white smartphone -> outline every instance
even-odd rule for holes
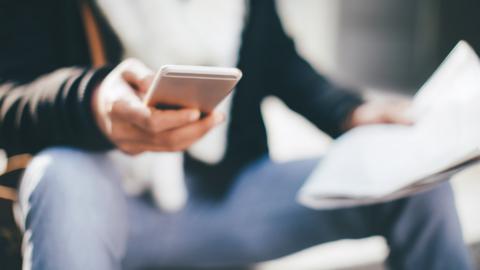
[[[211,113],[219,103],[231,93],[233,89],[242,77],[242,72],[236,68],[213,67],[197,66],[171,65],[166,65],[159,70],[145,97],[145,101],[147,105],[163,109],[195,108],[199,110],[203,113]]]

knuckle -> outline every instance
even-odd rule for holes
[[[130,114],[130,110],[128,109],[128,105],[126,101],[122,99],[120,99],[111,103],[107,110],[108,111],[112,114],[111,115],[122,117],[121,116],[129,115]]]
[[[146,128],[151,131],[154,132],[158,132],[159,130],[158,124],[156,122],[153,118],[149,118],[145,120],[146,124]]]
[[[152,135],[152,139],[151,141],[155,144],[163,147],[167,147],[173,144],[172,143],[170,136],[170,135],[163,133],[157,133],[159,134],[154,134]]]
[[[116,112],[117,114],[117,109],[114,103],[112,106],[110,106],[106,111],[105,109],[105,114],[110,117],[115,116]]]
[[[159,134],[161,135],[152,135],[151,140],[150,140],[153,144],[158,145],[163,145],[161,146],[168,144],[165,142],[165,138],[164,140],[163,135]]]
[[[197,128],[195,133],[197,136],[201,136],[208,132],[211,128],[212,126],[213,125],[209,123],[211,122],[205,122],[198,126],[198,128]]]
[[[175,147],[176,143],[177,145],[178,137],[171,133],[166,133],[164,136],[164,140],[167,146],[171,147]]]
[[[108,106],[106,111],[108,115],[112,116],[113,115],[118,114],[119,111],[121,111],[120,107],[122,106],[121,102],[117,101],[115,101]]]
[[[111,141],[112,140],[114,142],[118,142],[122,139],[119,132],[118,132],[113,129],[112,128],[112,132],[108,135]]]

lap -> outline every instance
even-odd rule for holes
[[[364,221],[369,213],[369,208],[339,210],[335,211],[315,211],[304,207],[296,202],[296,193],[319,161],[315,159],[284,163],[277,163],[265,158],[254,163],[237,176],[232,186],[222,201],[191,201],[183,211],[175,214],[161,214],[147,203],[137,200],[131,204],[130,219],[134,221],[131,240],[130,263],[146,262],[145,254],[149,254],[147,261],[164,265],[232,264],[251,263],[280,257],[320,243],[342,238],[358,238],[367,236],[368,223]],[[146,248],[139,253],[138,245]]]
[[[387,204],[364,207],[325,211],[316,211],[303,207],[296,202],[296,193],[318,162],[318,159],[306,160],[284,163],[276,163],[264,158],[253,163],[237,176],[232,186],[222,201],[203,201],[191,200],[183,211],[171,214],[159,212],[151,203],[141,198],[128,197],[121,191],[118,176],[101,155],[90,154],[76,150],[49,150],[37,157],[27,172],[22,185],[21,200],[29,201],[39,187],[39,179],[49,182],[50,189],[42,188],[46,193],[40,192],[37,196],[51,195],[50,190],[65,193],[56,204],[71,205],[70,201],[74,200],[81,205],[79,214],[95,212],[97,216],[105,216],[100,220],[109,223],[102,228],[107,229],[109,237],[116,237],[109,228],[120,224],[128,229],[124,264],[126,268],[141,266],[158,266],[223,265],[249,263],[270,259],[289,254],[317,244],[343,238],[359,238],[378,233],[386,220],[392,220],[396,209],[412,200],[401,200]],[[426,215],[431,197],[443,197],[446,208],[451,209],[451,191],[446,185],[434,192],[416,196],[413,200],[422,204]],[[85,198],[91,198],[90,203],[85,203]],[[96,200],[103,202],[98,208]],[[76,221],[88,222],[81,218]],[[423,209],[417,209],[420,214]]]
[[[148,262],[152,265],[166,266],[213,265],[239,265],[274,259],[319,244],[340,239],[357,239],[375,235],[387,236],[397,230],[391,229],[397,221],[404,228],[410,227],[413,231],[430,217],[437,214],[442,218],[451,218],[454,213],[450,185],[444,185],[432,191],[417,195],[413,197],[383,204],[361,207],[319,211],[306,208],[296,202],[296,194],[320,159],[304,160],[285,163],[276,163],[266,158],[253,163],[237,176],[223,201],[191,201],[183,211],[175,214],[161,214],[143,201],[137,201],[131,205],[131,209],[134,231],[131,238],[130,263]],[[145,249],[139,255],[137,247],[143,245]],[[436,207],[443,203],[441,211]],[[147,220],[141,218],[149,216]]]

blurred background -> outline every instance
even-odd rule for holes
[[[460,39],[467,39],[476,49],[480,48],[480,1],[473,0],[309,0],[291,1],[279,0],[279,7],[283,17],[285,26],[297,40],[299,47],[316,66],[342,82],[365,86],[414,91],[429,77],[431,73]]]
[[[397,94],[406,95],[414,94],[446,56],[459,40],[465,39],[480,53],[480,1],[475,0],[282,0],[277,0],[284,26],[292,37],[296,40],[297,48],[317,69],[339,83],[361,88],[376,98]],[[320,246],[283,259],[258,265],[257,270],[274,270],[293,269],[297,270],[336,269],[383,269],[382,262],[388,254],[386,245],[382,238],[373,238],[357,241],[344,240]],[[270,147],[274,160],[283,161],[321,155],[329,145],[330,139],[298,115],[288,110],[282,102],[273,97],[265,100],[262,108],[267,125]],[[467,242],[480,266],[480,166],[461,173],[453,181],[459,210]]]
[[[297,47],[301,54],[321,72],[341,84],[356,86],[366,91],[372,96],[379,98],[390,95],[412,95],[425,81],[459,40],[465,39],[480,53],[480,0],[277,0],[280,14],[286,30],[296,41]],[[389,254],[384,240],[378,237],[355,241],[347,240],[322,245],[278,260],[257,265],[257,270],[268,270],[373,269],[383,269],[382,263]],[[266,98],[262,108],[268,131],[268,136],[272,157],[280,161],[323,155],[331,140],[300,116],[288,110],[282,102],[275,98]],[[453,181],[460,215],[467,242],[477,260],[477,265],[480,265],[480,167],[475,167],[455,177]],[[0,168],[3,160],[0,156]]]

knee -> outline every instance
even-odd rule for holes
[[[94,204],[96,200],[103,200],[107,190],[115,188],[107,173],[108,168],[102,165],[104,163],[101,156],[79,150],[66,148],[52,148],[44,151],[35,156],[27,168],[21,182],[19,195],[21,208],[28,210],[32,206],[38,206],[48,204],[48,208],[62,207],[63,208],[71,208],[76,205],[82,207],[89,204]]]
[[[396,210],[386,207],[389,212],[388,216],[395,215],[394,219],[405,228],[418,228],[419,225],[432,231],[436,228],[459,228],[459,222],[453,191],[449,183],[445,183],[433,189],[401,200],[392,204]]]
[[[94,168],[93,162],[87,153],[82,152],[78,150],[63,148],[52,148],[44,151],[35,156],[27,168],[23,177],[20,189],[20,197],[28,197],[35,193],[40,193],[55,194],[59,195],[71,192],[81,192],[83,188],[88,188],[89,177],[82,177]]]
[[[435,217],[439,218],[444,217],[451,214],[456,215],[456,211],[455,202],[453,191],[451,185],[448,183],[444,183],[433,189],[416,195],[407,199],[409,204],[420,214],[429,216],[430,219]]]
[[[67,261],[65,265],[72,265],[74,260],[101,256],[106,254],[113,255],[117,260],[124,254],[127,233],[126,218],[126,202],[121,190],[109,173],[108,165],[102,156],[74,149],[60,148],[53,148],[40,153],[31,161],[22,179],[20,190],[20,206],[23,217],[22,224],[30,236],[26,243],[33,242],[33,257],[37,256],[37,260]],[[48,252],[53,250],[64,250],[65,256],[60,257]],[[75,251],[80,248],[84,250],[81,255]],[[42,258],[38,259],[39,254],[44,254]]]

